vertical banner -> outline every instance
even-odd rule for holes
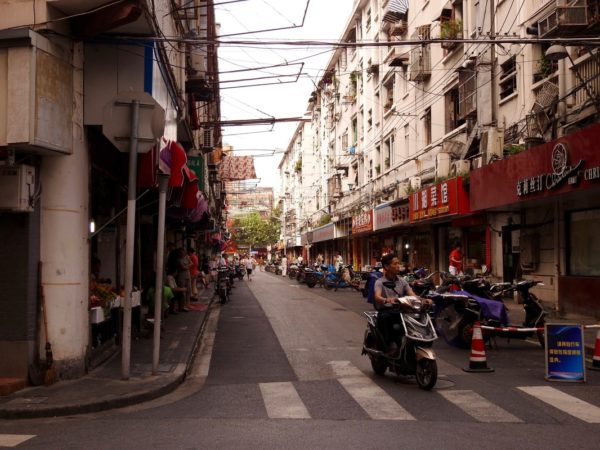
[[[553,381],[585,382],[585,359],[583,327],[581,325],[563,324],[551,324],[545,323],[545,336],[546,380]]]

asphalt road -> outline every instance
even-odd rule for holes
[[[197,449],[316,449],[453,448],[597,449],[600,435],[600,372],[589,372],[586,384],[565,384],[544,382],[544,353],[535,342],[497,340],[497,349],[487,349],[488,365],[495,368],[495,373],[478,374],[466,373],[460,369],[468,365],[469,351],[450,347],[438,340],[435,345],[441,375],[433,392],[420,391],[413,379],[387,374],[380,378],[372,373],[368,359],[360,354],[365,322],[362,311],[370,309],[358,293],[350,291],[329,292],[319,288],[310,289],[291,280],[266,273],[257,273],[251,282],[238,282],[230,303],[216,310],[211,317],[202,348],[188,381],[173,394],[149,403],[105,413],[52,419],[0,422],[0,447],[12,441],[20,449]]]

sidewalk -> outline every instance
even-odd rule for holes
[[[194,310],[169,316],[163,323],[164,330],[161,334],[159,374],[152,376],[153,340],[151,332],[147,338],[132,339],[131,350],[130,379],[126,381],[121,379],[121,353],[117,352],[106,362],[83,377],[75,380],[60,381],[50,386],[30,387],[0,398],[0,419],[17,419],[68,415],[94,412],[126,406],[150,400],[166,394],[172,391],[185,380],[187,370],[193,359],[196,347],[201,338],[212,299],[213,289],[200,290],[200,299],[198,303],[193,304]]]
[[[570,313],[565,314],[561,316],[558,312],[550,311],[546,318],[546,322],[549,323],[572,324],[583,325],[595,325],[599,323],[594,317]],[[509,319],[512,324],[521,324],[524,322],[525,312],[522,304],[518,304],[510,300],[505,300],[504,302],[508,310]],[[586,356],[591,358],[594,352],[595,342],[598,329],[592,328],[584,328],[584,343],[586,350]]]

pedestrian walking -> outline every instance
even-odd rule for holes
[[[251,275],[256,265],[256,260],[251,256],[249,256],[245,258],[245,266],[248,279],[248,281],[251,281]]]

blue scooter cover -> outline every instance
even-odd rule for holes
[[[371,273],[368,276],[367,282],[368,286],[367,292],[368,292],[367,298],[367,302],[371,304],[374,304],[374,287],[375,281],[383,276],[383,273],[379,271],[375,271]]]

